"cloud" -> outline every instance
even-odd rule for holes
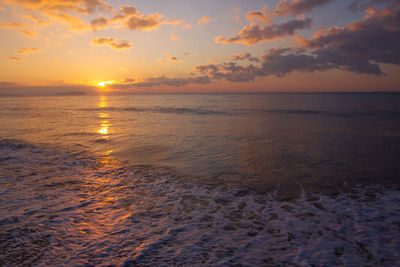
[[[170,60],[168,61],[175,62],[179,61],[179,59],[178,58],[174,56],[170,56],[168,59]]]
[[[170,24],[176,26],[177,26],[184,22],[183,20],[177,20],[172,19],[168,20],[164,20],[163,19],[162,24]]]
[[[13,87],[18,85],[18,83],[14,82],[0,82],[0,88],[5,87]]]
[[[260,42],[265,41],[272,41],[285,36],[289,35],[293,35],[296,31],[312,27],[311,26],[312,20],[309,18],[302,20],[291,20],[287,22],[280,24],[274,24],[261,27],[257,24],[253,23],[249,26],[245,26],[238,34],[228,39],[225,39],[221,37],[217,37],[215,40],[216,43],[228,44],[233,43],[242,43],[248,45],[253,45]]]
[[[27,47],[18,49],[17,54],[26,55],[28,54],[41,52],[43,51],[39,49],[31,46],[29,47]]]
[[[94,30],[104,29],[108,27],[113,24],[119,24],[126,28],[130,30],[139,30],[150,31],[157,28],[163,24],[172,25],[176,26],[184,22],[181,20],[177,20],[173,19],[163,20],[163,15],[158,13],[148,14],[141,14],[135,7],[131,6],[121,6],[119,13],[115,14],[112,18],[108,19],[104,17],[100,16],[96,19],[92,20],[91,25]]]
[[[47,13],[67,12],[67,11],[84,14],[90,14],[98,10],[110,12],[114,9],[109,4],[104,1],[100,0],[3,0],[3,3],[9,5],[18,5],[26,9],[31,10],[38,10]]]
[[[261,60],[261,65],[257,66],[252,64],[243,66],[233,62],[224,63],[216,65],[211,64],[209,65],[202,65],[196,66],[195,70],[198,72],[209,75],[213,79],[221,80],[222,79],[233,82],[247,82],[255,80],[258,77],[264,77],[274,75],[278,77],[282,77],[294,71],[309,72],[319,71],[333,69],[335,66],[316,57],[311,55],[299,54],[292,49],[288,48],[286,49],[271,49],[265,53]]]
[[[248,19],[250,21],[254,20],[258,20],[264,23],[268,24],[272,24],[272,20],[268,17],[267,11],[267,7],[265,5],[263,9],[264,10],[258,11],[249,11],[246,15],[246,19]]]
[[[103,0],[13,0],[3,0],[2,3],[13,6],[20,6],[28,13],[24,16],[40,26],[51,23],[58,23],[69,26],[72,31],[96,31],[106,29],[114,25],[132,30],[140,30],[149,31],[157,28],[163,24],[168,24],[176,26],[184,22],[180,20],[171,19],[167,20],[163,20],[163,15],[158,13],[148,14],[142,14],[133,6],[122,6],[117,10]],[[92,19],[89,23],[84,20],[82,16],[94,13],[98,11],[103,11],[114,15],[110,18],[100,15],[96,18]],[[23,25],[20,23],[0,23],[0,27],[17,28],[22,30]],[[46,22],[35,14],[40,14],[40,16],[44,16],[50,18]],[[33,32],[29,32],[25,29],[25,35],[33,35]]]
[[[71,30],[76,31],[88,31],[92,29],[91,25],[85,23],[83,19],[81,17],[77,16],[73,16],[68,13],[64,12],[60,13],[52,13],[46,14],[54,20],[60,22],[65,25],[69,26]]]
[[[197,25],[201,26],[202,25],[208,24],[210,20],[210,17],[208,16],[203,16],[202,18],[198,19],[197,24]]]
[[[70,26],[70,29],[76,31],[87,31],[91,29],[91,25],[85,23],[79,15],[86,14],[91,14],[97,11],[113,12],[113,8],[109,4],[102,0],[3,0],[2,3],[6,5],[10,5],[14,7],[21,6],[26,13],[25,15],[39,26],[43,26],[45,24],[58,22],[59,23]],[[33,32],[25,29],[22,33],[28,36],[34,36]],[[49,21],[46,21],[37,16],[38,15],[48,17]]]
[[[295,71],[309,73],[338,69],[363,74],[384,75],[380,67],[380,63],[400,65],[400,9],[385,8],[380,10],[369,9],[364,18],[349,24],[344,27],[332,27],[327,30],[321,29],[316,32],[311,40],[300,38],[300,47],[270,49],[262,56],[260,65],[240,65],[235,62],[231,62],[214,65],[214,64],[196,66],[195,70],[217,80],[223,79],[234,82],[252,81],[258,77],[264,77],[272,75],[283,77]],[[250,58],[250,54],[233,55],[230,59],[236,61]]]
[[[27,25],[23,24],[25,23],[15,22],[0,22],[0,28],[13,29],[19,29],[20,34],[21,34],[28,37],[36,37],[36,32],[29,30],[26,29]]]
[[[124,24],[128,29],[133,30],[144,30],[149,31],[158,27],[161,23],[162,15],[157,13],[153,13],[155,14],[145,15],[141,15],[143,14],[136,15],[129,17],[127,21]]]
[[[18,29],[22,28],[24,25],[24,24],[17,22],[0,22],[0,28]]]
[[[92,86],[83,85],[75,84],[61,84],[36,86],[29,85],[12,82],[0,82],[0,96],[45,96],[78,95],[82,95],[88,93],[96,93],[96,88]]]
[[[325,31],[321,31],[310,40],[303,40],[302,47],[312,49],[314,54],[319,58],[333,63],[347,70],[362,73],[367,73],[379,75],[383,74],[377,63],[400,64],[400,9],[385,8],[381,10],[369,9],[363,19],[349,24],[345,27],[332,27]]]
[[[186,52],[185,51],[184,56],[197,56],[197,53],[195,52]]]
[[[36,32],[28,30],[20,30],[20,33],[25,36],[30,37],[36,37]]]
[[[230,57],[230,60],[235,61],[241,60],[245,60],[248,59],[250,61],[257,62],[261,61],[256,57],[252,57],[250,53],[246,53],[242,54],[237,54]]]
[[[184,86],[190,84],[209,84],[211,81],[208,76],[201,76],[193,78],[170,78],[163,75],[156,77],[151,77],[147,78],[142,81],[138,82],[133,82],[136,79],[132,79],[132,82],[130,82],[116,84],[112,84],[108,87],[111,89],[118,90],[124,90],[136,88],[147,88],[164,85],[177,87]],[[127,79],[124,80],[127,81]]]
[[[99,14],[98,18],[92,20],[91,23],[92,29],[95,31],[103,29],[106,29],[108,26],[108,20],[104,17],[100,15]]]
[[[122,6],[121,8],[121,12],[125,15],[127,16],[134,15],[138,14],[138,10],[135,7],[131,6]]]
[[[11,57],[9,57],[8,60],[10,61],[19,62],[17,61],[22,61],[25,59],[13,56]]]
[[[98,38],[93,38],[91,42],[92,45],[107,45],[116,50],[122,50],[131,48],[131,47],[130,43],[126,40],[118,40],[114,38],[111,38],[102,37]]]
[[[393,8],[399,8],[400,6],[400,1],[396,0],[353,0],[348,7],[351,11],[356,12],[362,10],[366,10],[373,7],[384,4],[392,7]]]
[[[160,64],[164,64],[162,65],[167,64],[169,63],[165,61],[163,61],[165,60],[161,57],[157,58],[154,59]]]
[[[173,40],[179,40],[180,38],[180,36],[174,35],[175,34],[171,35],[170,39]]]
[[[281,0],[276,6],[275,10],[268,12],[269,16],[281,16],[296,15],[300,15],[310,11],[315,8],[324,6],[330,3],[336,1],[334,0],[293,0],[289,1],[285,0]]]

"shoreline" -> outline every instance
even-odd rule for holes
[[[88,264],[117,266],[152,265],[157,264],[226,265],[241,264],[253,266],[266,265],[304,264],[329,265],[355,265],[376,264],[386,266],[399,264],[400,247],[397,242],[400,228],[400,192],[396,190],[384,190],[380,187],[352,187],[353,193],[342,192],[334,199],[324,195],[303,195],[298,199],[289,201],[277,200],[273,194],[257,194],[241,189],[208,188],[188,181],[183,183],[166,171],[162,173],[115,160],[110,157],[84,153],[69,152],[62,149],[52,149],[17,141],[1,141],[2,190],[1,195],[0,222],[2,226],[0,246],[4,252],[0,262],[13,265],[25,264],[80,265]]]

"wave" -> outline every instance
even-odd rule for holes
[[[244,111],[248,114],[253,112],[258,113],[264,113],[284,115],[314,115],[334,117],[368,117],[389,118],[400,118],[400,111],[379,110],[373,111],[364,111],[366,112],[358,111],[339,111],[317,110],[311,110],[289,109],[258,109],[254,110]]]
[[[0,262],[5,265],[117,265],[121,266],[180,265],[244,265],[249,266],[272,265],[346,265],[350,266],[377,265],[395,266],[400,264],[399,230],[400,226],[400,192],[396,190],[385,190],[377,186],[355,187],[333,199],[324,195],[309,195],[304,192],[295,201],[277,201],[272,194],[256,194],[239,188],[235,189],[207,188],[193,182],[176,179],[170,171],[157,171],[157,167],[131,166],[110,157],[82,152],[71,152],[61,148],[34,144],[16,140],[0,139],[0,196],[2,200],[0,204]]]
[[[171,114],[180,114],[209,115],[241,115],[262,114],[293,115],[320,116],[347,118],[365,117],[388,118],[400,118],[400,111],[396,110],[386,110],[364,111],[340,111],[324,110],[302,109],[239,109],[215,110],[196,108],[165,107],[157,107],[134,107],[122,108],[116,107],[94,108],[88,108],[83,111],[111,112],[147,112]]]
[[[92,108],[82,109],[85,111],[93,111],[102,112],[106,111],[111,112],[146,112],[163,113],[180,114],[184,114],[207,115],[215,115],[226,114],[225,112],[205,109],[187,108],[162,107],[130,107],[126,108],[112,107],[106,107],[102,108]]]

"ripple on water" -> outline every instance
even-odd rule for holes
[[[161,172],[145,166],[132,167],[108,157],[69,152],[55,148],[43,147],[12,140],[0,140],[0,235],[0,265],[149,265],[163,264],[203,265],[229,265],[238,264],[258,266],[262,264],[273,265],[381,265],[392,266],[400,264],[400,233],[400,194],[397,190],[384,191],[371,187],[352,188],[353,192],[342,193],[335,199],[322,195],[303,195],[295,201],[278,201],[270,194],[257,194],[241,189],[206,188],[190,182],[178,181],[165,171]]]

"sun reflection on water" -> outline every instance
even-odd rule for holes
[[[107,107],[107,100],[105,96],[101,96],[100,99],[99,104],[98,102],[98,107],[103,108]]]
[[[99,112],[98,114],[98,118],[101,119],[100,122],[100,129],[97,130],[97,134],[98,132],[102,137],[104,139],[109,139],[110,130],[111,124],[109,119],[108,119],[110,116],[110,114],[103,112]],[[102,96],[103,97],[100,97],[98,105],[99,108],[104,108],[108,106],[106,97]]]

